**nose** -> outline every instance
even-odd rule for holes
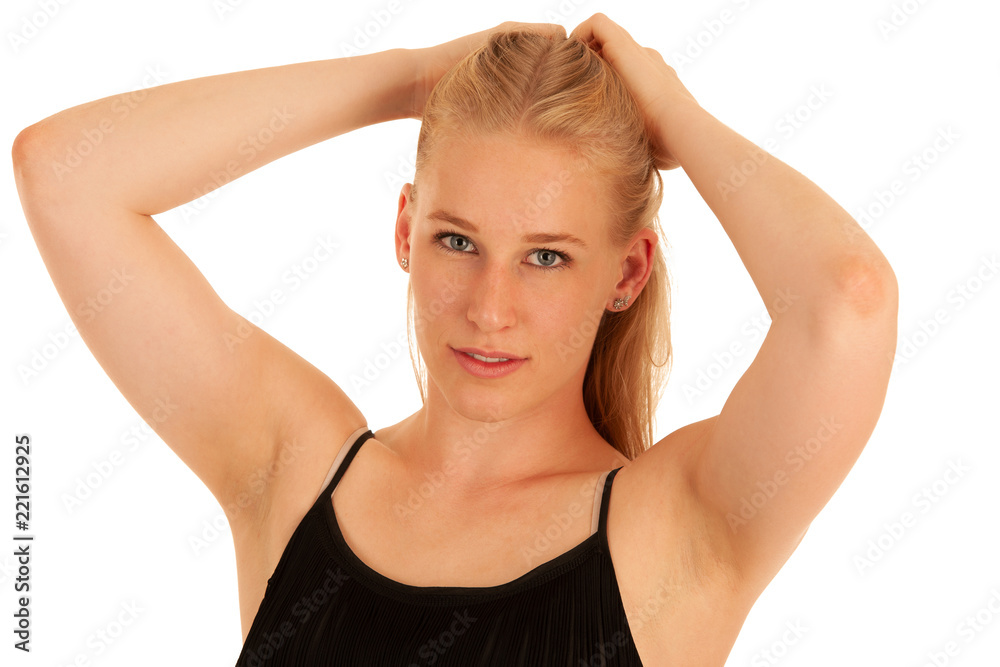
[[[471,291],[467,317],[483,331],[489,332],[501,330],[516,323],[516,309],[518,302],[516,283],[517,277],[513,276],[510,267],[498,262],[491,264],[487,263],[474,279],[474,287]]]

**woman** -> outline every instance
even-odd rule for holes
[[[723,125],[700,106],[659,55],[599,13],[567,35],[561,25],[509,23],[440,45],[229,74],[159,86],[72,169],[52,171],[53,158],[109,116],[115,97],[66,110],[21,132],[14,146],[15,172],[25,213],[43,259],[84,340],[122,393],[142,415],[171,398],[172,411],[148,422],[208,487],[226,511],[236,548],[244,645],[238,664],[723,665],[753,602],[780,568],[857,459],[881,412],[896,339],[896,284],[886,259],[859,226],[816,185]],[[151,217],[283,155],[366,125],[401,118],[422,118],[416,177],[400,193],[395,246],[401,269],[409,273],[413,337],[426,366],[420,411],[374,433],[348,396],[322,373],[227,307]],[[767,339],[719,414],[652,441],[651,419],[669,352],[667,272],[658,243],[659,170],[681,166],[719,219],[773,316]],[[105,286],[114,269],[131,278],[96,317],[84,317],[72,307]],[[244,139],[266,132],[269,141],[246,153]],[[369,299],[360,276],[355,296]]]

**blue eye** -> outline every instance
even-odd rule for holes
[[[449,237],[449,236],[453,239],[458,239],[464,242],[464,248],[468,248],[470,244],[467,238],[457,235],[446,234],[442,235],[439,234],[436,238],[440,239]],[[462,247],[458,248],[453,247],[449,244],[446,244],[447,249],[456,251],[460,252],[464,249]]]
[[[471,254],[465,250],[473,246],[467,237],[448,231],[440,231],[435,234],[434,239],[439,241],[437,247],[446,252],[461,254]],[[543,254],[548,257],[549,261],[554,261],[553,257],[562,261],[557,264],[531,264],[537,268],[545,270],[556,270],[566,268],[572,260],[570,256],[562,252],[546,248],[538,248],[531,251],[531,254]],[[445,242],[441,240],[450,237],[453,241]],[[453,245],[458,244],[458,249]]]
[[[549,261],[554,261],[558,259],[561,259],[555,251],[547,249],[538,249],[533,251],[533,253],[540,253],[539,257],[543,256],[541,254],[543,253],[549,257]],[[543,268],[553,268],[557,267],[562,266],[562,264],[554,265],[556,264],[541,264],[540,266]]]

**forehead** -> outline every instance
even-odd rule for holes
[[[420,204],[423,216],[441,209],[470,221],[479,227],[518,235],[530,232],[570,233],[596,243],[606,235],[607,219],[603,184],[591,171],[584,160],[567,146],[523,137],[495,136],[478,136],[466,138],[449,137],[438,144],[420,177]]]

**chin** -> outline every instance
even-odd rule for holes
[[[446,404],[458,414],[470,420],[487,423],[492,423],[506,420],[516,409],[514,402],[523,395],[523,391],[510,385],[500,387],[470,375],[455,362],[452,348],[445,347],[445,372],[435,371],[427,367],[429,393],[433,391],[440,394]],[[438,382],[438,378],[444,379],[444,383]]]
[[[466,418],[477,422],[492,423],[503,421],[508,418],[512,411],[511,399],[506,392],[494,388],[482,386],[469,386],[472,382],[460,381],[452,385],[452,392],[445,397],[451,408]]]

